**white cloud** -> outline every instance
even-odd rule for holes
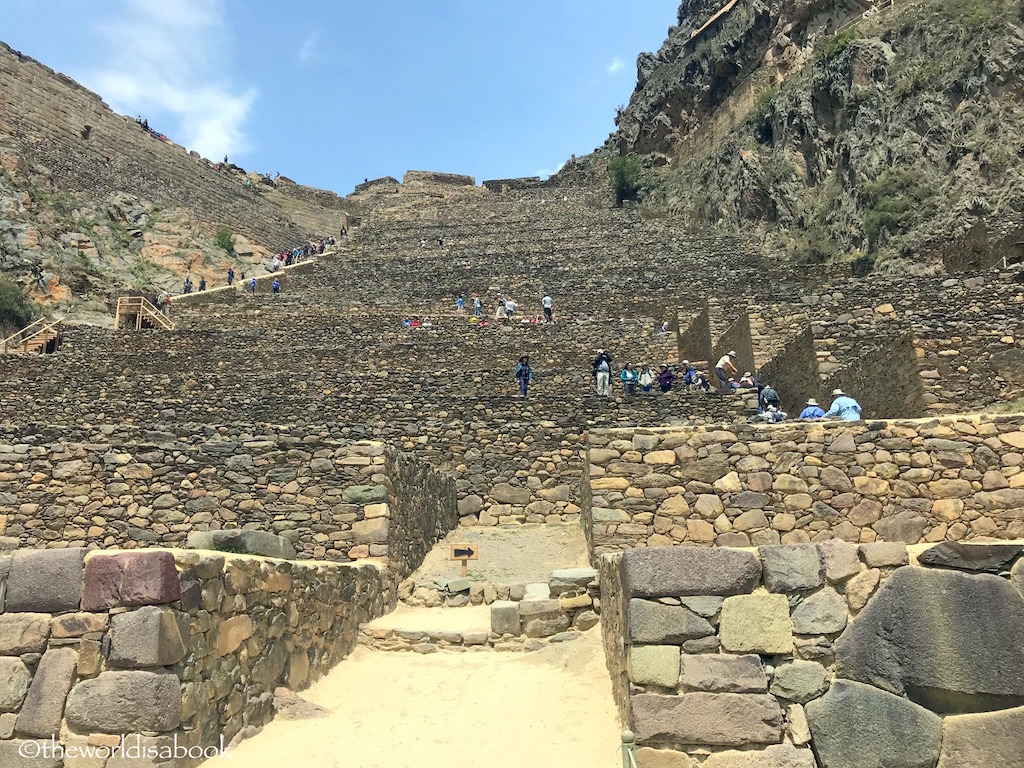
[[[298,50],[298,57],[301,62],[306,62],[310,60],[315,52],[320,36],[318,31],[314,31],[307,36],[303,41]]]
[[[244,89],[232,83],[226,73],[231,34],[226,22],[222,0],[120,0],[111,16],[97,23],[96,30],[105,42],[106,57],[101,65],[82,76],[83,81],[110,103],[115,110],[131,115],[162,113],[177,124],[163,125],[154,117],[150,119],[151,127],[166,134],[175,141],[212,159],[245,151],[249,145],[244,128],[246,119],[258,96],[256,89]]]
[[[606,71],[608,75],[613,75],[623,69],[625,65],[623,61],[620,57],[615,57],[607,67]]]
[[[562,161],[555,169],[543,168],[537,171],[536,175],[543,178],[549,177],[559,172],[564,166],[566,162]]]

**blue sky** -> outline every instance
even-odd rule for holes
[[[87,85],[121,113],[146,116],[153,128],[215,160],[225,155],[249,170],[279,172],[299,182],[347,193],[367,176],[400,175],[409,168],[464,173],[483,179],[549,174],[572,154],[587,154],[612,132],[615,107],[628,101],[636,80],[635,57],[642,51],[657,51],[675,19],[679,0],[521,0],[515,3],[490,0],[345,0],[0,0],[0,40]]]

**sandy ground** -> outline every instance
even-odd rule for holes
[[[418,654],[360,649],[300,696],[328,710],[326,717],[303,720],[274,720],[261,733],[230,751],[231,759],[210,760],[205,766],[229,765],[244,768],[450,768],[454,765],[494,768],[618,768],[620,729],[598,631],[592,630],[576,641],[554,645],[534,653],[491,652]]]
[[[550,572],[555,569],[589,565],[586,540],[581,526],[577,524],[526,524],[506,527],[459,527],[433,548],[413,576],[418,582],[440,577],[456,577],[461,575],[461,562],[449,560],[451,544],[457,542],[469,542],[479,546],[479,559],[468,563],[470,581],[491,581],[497,584],[512,584],[538,582],[547,582]]]

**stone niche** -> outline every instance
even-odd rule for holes
[[[620,713],[637,738],[639,768],[696,766],[699,756],[712,768],[878,768],[971,768],[1024,765],[1024,543],[982,544],[944,543],[911,547],[898,543],[853,544],[835,541],[741,549],[649,548],[602,556],[599,566],[606,656]]]

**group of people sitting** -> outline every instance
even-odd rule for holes
[[[711,386],[706,376],[698,372],[688,361],[684,359],[677,374],[668,363],[662,364],[659,371],[655,372],[652,367],[644,363],[634,367],[632,363],[627,362],[618,375],[624,394],[630,396],[653,393],[655,386],[663,393],[671,391],[674,385],[681,384],[687,392],[694,391],[710,392]],[[613,368],[612,354],[600,348],[593,362],[593,374],[595,379],[597,395],[609,397],[611,390],[611,376]]]

